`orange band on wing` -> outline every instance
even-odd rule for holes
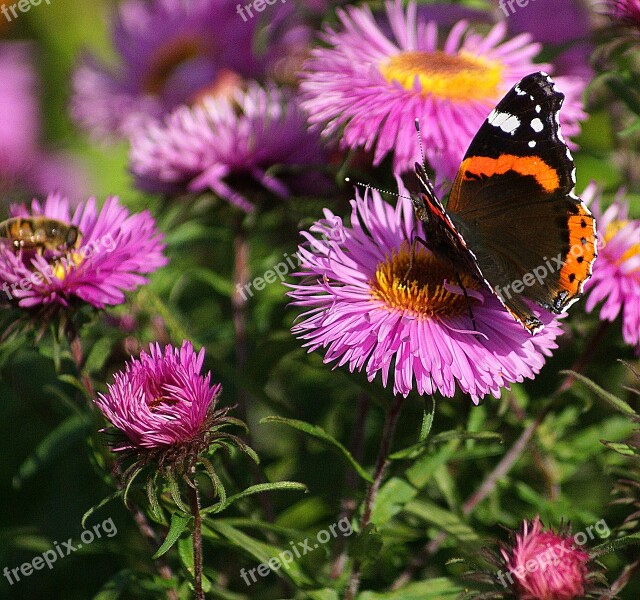
[[[533,176],[538,184],[547,192],[553,192],[559,188],[559,179],[557,171],[548,165],[539,156],[529,156],[521,157],[508,154],[504,154],[496,158],[480,156],[473,156],[463,160],[460,170],[464,179],[471,179],[466,173],[477,176],[485,176],[500,175],[512,171],[524,176]]]
[[[595,229],[595,221],[593,217],[583,205],[579,205],[577,214],[571,215],[568,219],[570,249],[565,258],[564,263],[559,275],[559,287],[569,293],[569,297],[574,297],[581,293],[583,285],[590,275],[592,266],[597,254],[597,241]]]

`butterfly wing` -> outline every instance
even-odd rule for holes
[[[564,98],[548,75],[539,72],[527,76],[511,89],[491,113],[472,141],[453,184],[447,208],[475,256],[484,278],[512,315],[531,331],[539,329],[541,324],[523,299],[529,299],[555,313],[560,313],[578,299],[588,278],[597,253],[595,220],[583,202],[574,194],[575,165],[560,132],[559,114]]]

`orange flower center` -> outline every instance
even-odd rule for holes
[[[456,274],[446,265],[422,248],[418,248],[415,253],[412,266],[410,251],[404,246],[399,251],[394,253],[384,261],[379,263],[376,270],[375,280],[370,283],[372,294],[375,299],[384,302],[389,309],[405,311],[419,318],[448,317],[460,315],[468,311],[467,301],[462,293],[454,293],[445,288],[445,282],[456,285]],[[478,289],[478,285],[470,276],[460,275],[465,288],[474,290]],[[476,301],[470,298],[471,303]]]
[[[151,65],[148,73],[145,79],[143,87],[146,92],[150,94],[161,94],[167,81],[179,66],[200,56],[204,52],[203,44],[200,40],[191,38],[175,39],[170,43],[160,48]]]
[[[417,78],[423,96],[431,95],[446,99],[462,101],[470,100],[491,101],[499,95],[499,88],[502,81],[502,66],[499,62],[475,56],[465,51],[453,55],[440,51],[431,52],[413,51],[399,54],[392,57],[380,66],[380,71],[389,83],[398,82],[407,90],[415,91],[414,85]]]

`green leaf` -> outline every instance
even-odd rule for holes
[[[306,597],[310,600],[339,600],[339,596],[336,590],[330,589],[320,589],[322,590],[317,590],[306,592]]]
[[[350,547],[349,555],[355,559],[365,562],[375,562],[379,560],[380,552],[383,546],[383,539],[374,524],[370,523],[363,530],[359,532],[356,538],[351,542]]]
[[[640,545],[640,532],[617,539],[608,541],[602,544],[596,546],[591,550],[598,555],[609,554],[627,546],[634,545]]]
[[[84,368],[89,373],[95,373],[101,370],[104,366],[111,353],[113,342],[110,338],[106,336],[98,339],[91,349],[86,360]]]
[[[398,513],[402,511],[406,503],[414,499],[418,492],[417,490],[403,479],[396,478],[392,478],[381,487],[376,498],[371,517],[371,522],[380,527]]]
[[[409,584],[401,589],[390,592],[381,593],[369,592],[364,592],[358,595],[358,600],[453,600],[466,589],[448,578],[440,577],[438,578],[431,578],[418,582]]]
[[[85,436],[89,428],[86,417],[79,415],[74,415],[67,418],[44,438],[38,445],[33,453],[22,463],[13,479],[13,485],[17,490],[28,479],[38,472],[44,466],[53,462],[63,454],[63,452]]]
[[[275,416],[272,416],[261,419],[260,423],[274,423],[283,424],[293,428],[299,430],[328,444],[339,452],[349,463],[354,469],[360,477],[369,483],[373,483],[373,479],[365,469],[358,463],[347,449],[338,441],[321,428],[302,421]]]
[[[635,448],[627,444],[623,443],[607,441],[608,440],[602,440],[602,444],[608,448],[624,456],[634,456],[638,453]]]
[[[618,398],[605,390],[583,375],[573,371],[567,370],[560,373],[566,375],[571,375],[586,386],[599,397],[609,403],[614,408],[626,416],[638,416],[631,406],[624,401]]]
[[[117,600],[135,579],[134,571],[126,569],[117,573],[106,582],[95,596],[93,596],[92,600]]]
[[[468,525],[457,515],[430,502],[422,500],[414,500],[405,505],[405,510],[429,523],[438,527],[463,542],[474,542],[479,540],[479,537],[473,529]]]
[[[122,490],[117,490],[108,496],[104,498],[98,503],[87,510],[84,514],[81,521],[81,526],[86,529],[86,523],[89,517],[98,510],[110,502],[122,495]]]
[[[175,543],[185,530],[192,518],[190,515],[177,511],[171,515],[171,519],[170,528],[165,539],[160,547],[152,557],[154,560],[164,555]]]
[[[280,560],[280,555],[285,551],[291,554],[290,547],[281,548],[255,539],[243,533],[221,518],[217,520],[208,522],[207,526],[217,533],[229,542],[236,548],[245,552],[252,556],[262,564],[267,564],[269,559],[276,558],[279,560],[281,567],[275,573],[279,576],[284,571],[296,586],[309,586],[314,583],[295,561],[284,560],[285,556]],[[203,527],[203,536],[206,532]]]
[[[216,292],[223,296],[230,297],[233,291],[233,285],[231,282],[210,270],[205,268],[194,268],[187,271],[186,275],[194,280],[198,280],[208,285]]]
[[[223,503],[219,502],[201,510],[201,514],[218,513],[227,508],[238,500],[255,494],[274,491],[293,490],[308,492],[307,486],[298,482],[283,481],[281,482],[267,483],[251,486],[239,493],[227,497]]]
[[[489,431],[477,432],[456,431],[448,431],[438,434],[430,439],[434,443],[439,443],[448,442],[452,440],[466,441],[467,440],[502,442],[502,438],[498,433]]]
[[[425,399],[425,407],[423,411],[423,419],[420,433],[419,438],[419,442],[423,442],[427,439],[432,427],[435,415],[436,403],[435,396],[432,395],[431,397],[432,405],[431,413],[426,410],[426,396]]]

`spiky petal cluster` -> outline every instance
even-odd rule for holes
[[[510,574],[513,574],[514,586],[518,592],[517,596],[519,600],[571,600],[584,597],[588,571],[587,564],[591,558],[588,553],[577,547],[571,536],[557,533],[551,530],[544,530],[538,516],[531,522],[524,521],[522,532],[516,536],[515,544],[509,549],[502,549],[502,554]]]
[[[246,91],[237,90],[229,98],[206,98],[193,107],[180,106],[163,121],[151,124],[133,135],[130,158],[131,169],[137,179],[138,186],[147,191],[181,192],[211,190],[247,212],[252,209],[252,203],[237,189],[229,185],[229,176],[235,176],[239,180],[251,178],[275,194],[286,197],[288,190],[282,178],[267,171],[273,166],[309,166],[320,163],[322,156],[317,137],[307,132],[304,116],[293,98],[288,97],[275,88],[264,88],[252,83]]]
[[[164,243],[153,218],[148,211],[132,214],[114,197],[108,198],[99,210],[93,197],[80,204],[72,214],[68,199],[51,193],[43,204],[34,199],[30,210],[24,205],[11,206],[11,215],[15,217],[43,217],[76,227],[80,233],[77,245],[39,252],[23,249],[17,251],[4,239],[0,245],[0,302],[9,302],[24,309],[52,308],[72,308],[85,302],[97,308],[120,304],[125,301],[125,292],[133,290],[147,281],[144,275],[153,272],[168,262],[163,253]]]
[[[142,352],[139,357],[128,362],[124,371],[115,374],[113,383],[109,385],[107,394],[99,394],[96,402],[106,419],[127,438],[113,447],[114,451],[134,450],[143,451],[167,450],[172,447],[190,445],[201,439],[211,424],[210,419],[215,413],[216,403],[221,390],[221,384],[211,384],[211,374],[201,375],[205,354],[204,348],[196,353],[191,342],[184,341],[180,349],[167,345],[163,351],[158,344],[152,344],[148,353]]]

